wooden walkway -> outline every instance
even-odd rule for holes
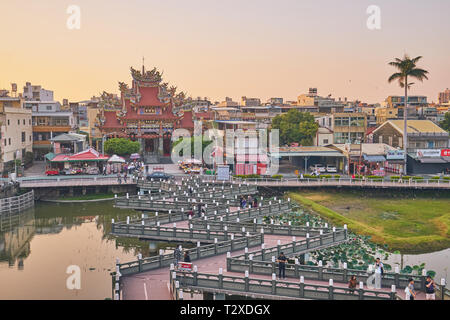
[[[54,178],[22,180],[20,182],[20,188],[37,188],[60,187],[81,187],[98,186],[133,185],[137,185],[137,182],[132,180],[131,178],[127,179],[127,182],[121,181],[123,182],[119,183],[116,177],[102,177],[98,177],[76,178]]]

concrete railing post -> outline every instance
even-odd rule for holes
[[[304,280],[304,276],[302,276],[300,277],[299,292],[299,297],[302,298],[304,297],[304,286],[305,288]]]
[[[201,252],[200,250],[201,244],[198,240],[196,249],[197,251],[197,259],[200,259],[201,257]]]
[[[253,273],[253,254],[250,254],[249,257],[249,272],[252,273]]]
[[[400,270],[398,266],[396,266],[395,269],[394,280],[394,284],[398,287],[400,287]]]
[[[276,293],[276,274],[274,273],[272,273],[272,295],[275,295]]]
[[[218,279],[219,283],[218,286],[219,284],[219,289],[223,289],[223,268],[219,268],[219,272]]]
[[[334,300],[334,292],[333,279],[329,279],[329,300]]]
[[[245,292],[248,292],[249,290],[249,272],[247,269],[245,272],[245,279],[244,277],[245,283]]]
[[[441,300],[445,300],[445,293],[446,283],[446,279],[444,278],[442,278],[440,284],[440,288],[441,296]]]
[[[359,300],[364,300],[364,285],[362,281],[359,284],[358,295],[359,293]]]
[[[272,265],[271,263],[272,267],[272,273],[276,273],[276,260],[275,256],[273,256],[271,257]]]
[[[319,281],[323,281],[324,280],[323,277],[323,267],[321,259],[318,263],[318,279]]]
[[[232,271],[231,268],[231,253],[229,252],[227,252],[227,262],[226,260],[227,266],[227,271]]]
[[[196,265],[194,265],[193,270],[193,286],[197,286],[198,284],[198,269]]]
[[[391,286],[391,291],[390,296],[391,300],[396,300],[396,286],[394,285]]]

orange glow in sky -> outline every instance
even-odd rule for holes
[[[144,55],[147,69],[155,66],[164,72],[164,79],[194,97],[200,96],[222,101],[226,95],[238,100],[241,96],[266,98],[279,96],[291,101],[310,87],[318,87],[320,95],[356,99],[373,103],[382,101],[389,95],[402,95],[402,89],[395,84],[388,84],[387,79],[395,70],[387,65],[389,61],[406,53],[424,56],[420,66],[430,71],[430,81],[413,85],[412,94],[428,95],[429,101],[436,101],[438,92],[450,86],[450,42],[448,36],[450,29],[450,1],[446,0],[380,0],[376,1],[356,0],[282,0],[278,1],[256,0],[208,0],[132,0],[128,1],[106,0],[30,0],[25,2],[5,1],[0,2],[0,88],[10,88],[10,83],[18,83],[20,90],[27,80],[54,92],[57,100],[67,98],[71,101],[85,100],[105,90],[118,93],[118,81],[130,82],[129,66],[140,67]],[[381,30],[370,30],[365,26],[368,16],[365,9],[375,1],[381,10]],[[80,30],[69,30],[66,25],[69,15],[66,11],[70,5],[79,5],[81,26]]]

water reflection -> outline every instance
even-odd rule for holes
[[[176,245],[162,242],[152,242],[131,238],[117,238],[110,235],[112,219],[124,221],[127,215],[135,219],[141,214],[137,212],[113,208],[111,201],[102,203],[68,204],[37,204],[36,208],[19,214],[3,216],[0,219],[0,299],[103,299],[111,297],[111,280],[109,273],[113,270],[116,257],[125,262],[134,260],[139,253],[146,257],[158,254],[160,249],[170,253]],[[69,265],[78,265],[82,271],[82,290],[67,290],[66,283],[68,276],[66,270]]]

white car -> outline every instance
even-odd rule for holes
[[[312,172],[316,172],[316,171],[320,173],[326,172],[326,167],[320,164],[316,164],[316,165],[310,167],[311,171]]]
[[[328,173],[337,173],[337,169],[336,167],[331,165],[327,165],[326,170]]]

